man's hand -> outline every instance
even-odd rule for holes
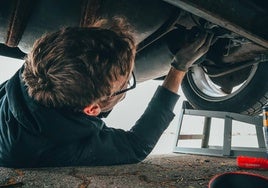
[[[212,40],[213,36],[213,34],[206,33],[202,33],[194,42],[188,45],[183,47],[177,52],[171,65],[176,69],[185,72],[187,72],[190,66],[201,57],[209,50],[210,44]]]
[[[183,79],[183,78],[191,65],[197,60],[205,54],[208,50],[210,46],[213,36],[212,34],[204,33],[206,34],[201,34],[195,41],[179,50],[175,56],[173,61],[172,66],[165,79],[162,86],[171,91],[172,92],[177,93]]]

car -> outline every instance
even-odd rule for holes
[[[208,53],[195,62],[186,75],[182,84],[182,91],[189,102],[195,109],[223,111],[252,115],[258,115],[262,111],[262,107],[267,103],[268,93],[268,2],[261,0],[227,0],[223,1],[201,0],[122,0],[115,1],[111,0],[13,0],[2,0],[0,8],[0,55],[14,58],[23,59],[31,49],[34,41],[45,33],[57,30],[63,27],[74,26],[88,27],[99,18],[110,19],[115,16],[121,16],[126,18],[133,28],[136,41],[137,49],[135,64],[135,72],[138,83],[153,79],[160,80],[164,78],[169,69],[175,53],[187,43],[193,42],[198,35],[203,32],[213,33],[214,37]]]

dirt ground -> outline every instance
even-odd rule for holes
[[[251,170],[239,169],[236,164],[236,159],[234,158],[213,157],[194,155],[172,154],[170,155],[150,156],[144,161],[138,164],[103,167],[77,167],[55,168],[29,169],[20,169],[0,168],[0,188],[7,187],[65,187],[83,188],[100,187],[108,187],[127,188],[142,187],[146,188],[153,187],[170,187],[193,188],[198,188],[207,187],[210,179],[214,176],[225,172],[246,171],[268,177],[268,171],[260,170]]]

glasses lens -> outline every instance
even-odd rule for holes
[[[133,74],[128,82],[128,84],[127,88],[131,88],[134,84],[135,81],[134,80]]]
[[[118,95],[128,91],[135,88],[136,86],[136,82],[135,77],[133,71],[130,79],[127,83],[127,87],[126,88],[114,93],[112,96]]]

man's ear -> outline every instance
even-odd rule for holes
[[[91,104],[84,108],[83,111],[84,113],[90,116],[98,116],[100,114],[101,110],[100,106],[98,105],[100,104],[94,103],[92,104]]]

